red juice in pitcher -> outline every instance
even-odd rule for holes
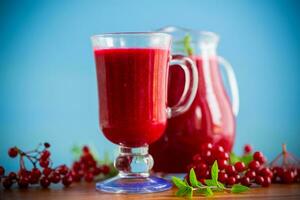
[[[187,165],[191,163],[193,157],[196,153],[201,151],[201,145],[210,142],[214,144],[218,144],[223,146],[225,150],[230,151],[233,145],[235,136],[235,120],[229,99],[224,88],[219,69],[218,58],[215,56],[206,57],[204,60],[201,56],[191,56],[197,66],[199,78],[197,94],[190,108],[184,114],[167,120],[167,127],[162,137],[150,146],[150,152],[156,161],[154,171],[173,173],[180,173],[185,172]],[[178,101],[183,90],[184,74],[178,68],[171,68],[169,77],[168,104],[171,106]]]

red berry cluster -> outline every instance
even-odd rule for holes
[[[272,181],[272,182],[277,183],[283,183],[288,184],[293,183],[300,182],[300,163],[299,159],[289,152],[288,152],[285,144],[284,143],[282,147],[282,151],[270,164],[270,166],[274,175]]]
[[[96,176],[101,175],[107,176],[111,171],[111,170],[110,166],[105,164],[101,165],[97,164],[97,162],[91,153],[89,148],[85,145],[82,149],[82,154],[79,159],[79,160],[74,162],[71,169],[71,173],[74,181],[79,182],[83,179],[87,182],[92,182],[95,178]]]
[[[205,184],[204,179],[211,179],[210,170],[211,172],[211,167],[215,160],[217,160],[219,171],[218,180],[224,184],[229,185],[233,185],[239,183],[246,186],[249,186],[253,183],[255,183],[266,187],[270,185],[273,174],[269,168],[262,166],[265,162],[265,158],[261,152],[255,152],[253,155],[253,159],[248,166],[243,162],[237,162],[234,164],[230,163],[229,152],[225,152],[224,148],[219,145],[212,145],[211,143],[207,143],[201,147],[201,153],[197,154],[193,157],[193,162],[188,166],[188,170],[194,168],[198,180]],[[252,150],[251,145],[246,145],[244,149],[246,154],[250,154]]]
[[[56,184],[60,182],[66,187],[70,185],[73,180],[69,168],[65,165],[61,165],[57,167],[52,168],[52,162],[50,158],[51,153],[49,152],[50,144],[45,142],[43,145],[41,144],[34,150],[25,152],[16,147],[13,147],[8,150],[8,155],[12,158],[16,158],[19,154],[20,158],[20,168],[18,172],[9,172],[6,176],[4,168],[0,166],[0,180],[4,188],[9,189],[14,183],[18,184],[19,188],[26,188],[30,185],[40,184],[44,188],[48,188],[52,182],[53,183]],[[30,169],[25,166],[24,158],[28,159],[32,163],[33,167]],[[38,164],[40,167],[39,169]]]

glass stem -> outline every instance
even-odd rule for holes
[[[144,178],[149,177],[150,173],[151,168],[152,170],[153,164],[153,160],[152,156],[148,153],[148,145],[145,145],[145,146],[134,148],[123,146],[119,146],[119,154],[114,163],[115,168],[119,171],[119,176],[123,178]]]

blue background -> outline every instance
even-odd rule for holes
[[[300,88],[299,84],[300,66],[300,4],[295,1],[267,1],[253,0],[219,1],[213,0],[161,1],[157,0],[147,1],[138,0],[134,1],[64,0],[12,0],[8,1],[0,0],[0,124],[0,164],[10,169],[16,168],[18,162],[8,158],[6,149],[15,145],[25,149],[32,149],[39,141],[49,141],[52,145],[54,163],[70,163],[72,158],[70,151],[73,144],[93,144],[101,154],[105,151],[112,151],[115,147],[100,134],[98,126],[97,97],[95,69],[90,40],[90,36],[97,33],[107,32],[152,30],[167,25],[177,25],[196,29],[213,31],[222,36],[218,52],[232,63],[236,72],[240,90],[241,107],[238,119],[235,151],[240,152],[245,143],[251,143],[255,149],[262,150],[270,159],[280,152],[281,143],[286,142],[290,151],[300,156],[299,136],[300,132]]]

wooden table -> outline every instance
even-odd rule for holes
[[[53,199],[57,200],[61,199],[66,200],[113,200],[115,199],[120,200],[125,200],[156,199],[160,200],[173,199],[180,199],[184,200],[184,198],[179,198],[174,196],[176,189],[174,188],[171,190],[165,192],[148,194],[138,195],[114,194],[103,193],[96,191],[94,183],[86,184],[85,182],[81,184],[75,184],[68,188],[63,188],[61,185],[55,186],[50,189],[31,188],[26,190],[22,190],[15,188],[8,190],[3,190],[3,188],[0,189],[0,200],[32,200],[39,199],[44,200]],[[300,200],[300,184],[286,185],[282,185],[274,184],[268,188],[254,188],[247,192],[242,194],[215,193],[215,196],[208,199],[296,199]],[[200,197],[198,196],[193,199],[201,199],[206,197]]]

